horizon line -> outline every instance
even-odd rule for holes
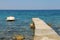
[[[60,9],[0,9],[1,10],[60,10]]]

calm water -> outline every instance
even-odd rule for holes
[[[12,40],[11,37],[14,37],[12,36],[20,34],[24,36],[26,38],[23,40],[32,40],[33,38],[33,34],[34,34],[32,29],[30,27],[30,23],[32,23],[32,20],[30,19],[37,17],[41,18],[42,19],[47,23],[50,24],[53,29],[60,35],[60,10],[0,10],[0,38],[3,38],[4,36],[5,39],[3,40]],[[8,17],[9,16],[14,16],[16,19],[16,21],[12,22],[8,22],[6,21],[6,17]],[[0,39],[1,40],[3,39]]]

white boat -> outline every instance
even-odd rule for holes
[[[11,16],[10,16],[5,19],[8,21],[14,21],[15,19],[15,17]]]

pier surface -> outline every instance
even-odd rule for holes
[[[60,38],[58,34],[48,25],[41,19],[37,18],[32,18],[33,24],[34,22],[35,29],[34,40],[60,40]]]

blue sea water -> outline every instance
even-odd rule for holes
[[[33,39],[33,35],[34,33],[32,29],[30,27],[30,23],[32,23],[32,18],[40,18],[46,22],[47,24],[51,24],[50,25],[58,34],[59,36],[60,34],[60,10],[0,10],[0,38],[5,37],[6,39],[3,40],[12,40],[11,37],[14,37],[12,36],[20,34],[24,36],[26,38],[23,40],[32,40]],[[9,16],[13,16],[17,19],[13,22],[8,22],[6,21],[6,17],[8,17]],[[0,40],[1,40],[2,39],[0,39]]]

